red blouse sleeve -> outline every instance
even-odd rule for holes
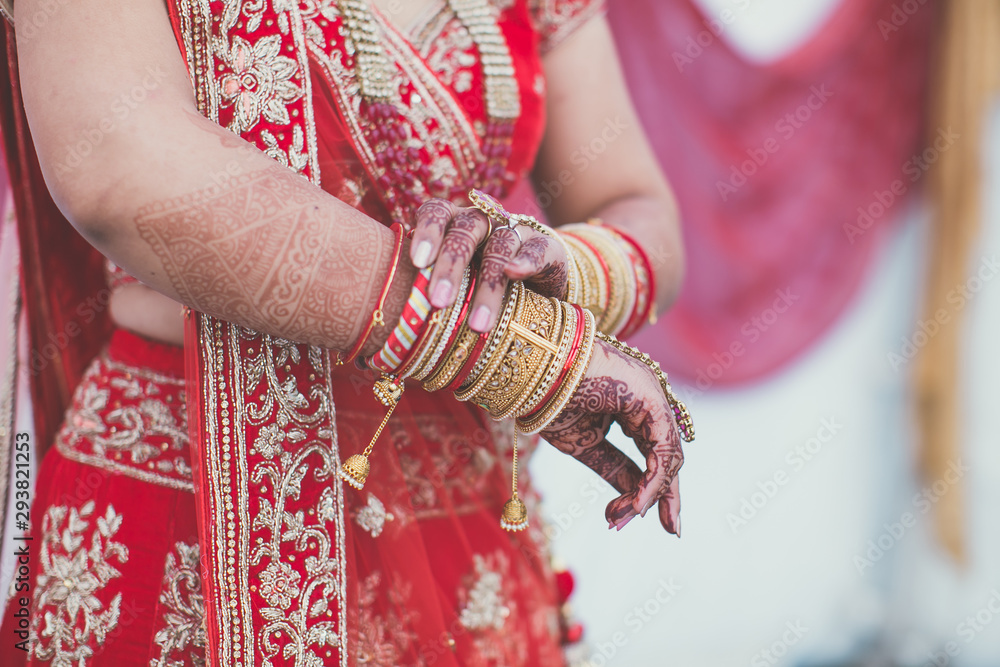
[[[540,40],[540,52],[544,55],[592,17],[605,13],[605,0],[528,0],[531,18]]]

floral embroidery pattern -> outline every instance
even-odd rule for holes
[[[361,611],[357,631],[357,657],[358,663],[371,667],[403,667],[402,660],[411,650],[418,637],[412,626],[418,615],[409,603],[412,590],[412,583],[397,580],[393,585],[383,586],[382,574],[376,571],[366,577],[359,588],[359,603]],[[421,657],[415,657],[414,667],[425,665]],[[380,603],[379,599],[383,593],[386,599]],[[384,613],[376,612],[376,607],[383,609]]]
[[[507,618],[522,613],[514,599],[518,584],[517,572],[512,572],[509,556],[500,550],[486,555],[473,554],[474,571],[466,577],[466,585],[458,590],[457,602],[461,610],[459,620],[471,633],[476,651],[468,663],[471,667],[525,664],[528,658],[525,638],[504,630]]]
[[[500,573],[489,569],[483,556],[479,554],[474,554],[474,565],[477,578],[473,587],[469,590],[467,595],[468,599],[458,618],[466,628],[472,630],[492,628],[498,631],[502,629],[507,618],[510,614],[510,610],[504,603],[501,594],[503,582]]]
[[[72,406],[56,439],[56,446],[67,458],[173,488],[193,490],[192,473],[188,459],[189,449],[183,380],[160,375],[113,361],[101,354],[89,367],[75,392]]]
[[[427,63],[438,75],[441,81],[459,93],[464,93],[471,90],[473,78],[473,68],[477,66],[479,61],[473,40],[468,31],[453,14],[449,12],[454,25],[450,25],[438,33],[438,38],[433,40],[420,40],[423,45],[422,54],[426,59]]]
[[[292,664],[309,667],[327,664],[320,654],[330,659],[334,648],[343,650],[337,612],[342,598],[342,499],[336,473],[339,464],[334,446],[335,436],[328,423],[333,414],[332,400],[320,385],[329,374],[328,357],[320,348],[301,346],[284,339],[262,336],[239,328],[244,347],[241,356],[244,375],[246,423],[260,430],[249,453],[257,459],[250,472],[250,482],[261,487],[252,527],[256,545],[251,549],[249,563],[259,583],[254,588],[265,605],[258,610],[263,622],[259,631],[263,666],[272,665],[271,657],[295,658]],[[324,484],[320,493],[307,499],[303,493],[303,482],[308,478]],[[294,373],[293,365],[308,366],[310,388],[299,387],[304,368]],[[320,439],[307,436],[309,430]]]
[[[182,542],[176,542],[173,552],[168,553],[165,564],[162,588],[159,600],[164,609],[163,621],[166,625],[155,634],[154,641],[160,648],[160,656],[150,661],[150,667],[202,667],[206,664],[204,654],[206,640],[204,622],[205,611],[201,583],[199,555],[200,549],[197,543],[189,545]]]
[[[301,592],[298,583],[302,577],[285,562],[271,562],[260,575],[260,593],[271,605],[283,609],[288,609],[293,599]]]
[[[121,564],[128,562],[128,548],[113,539],[123,520],[110,503],[104,515],[96,517],[96,529],[91,533],[90,545],[86,546],[85,533],[93,529],[95,501],[89,501],[79,509],[66,506],[50,506],[44,515],[42,527],[42,542],[39,557],[40,570],[34,594],[35,613],[31,627],[33,656],[37,659],[51,662],[54,667],[71,667],[84,664],[104,642],[109,632],[117,626],[121,607],[122,593],[117,593],[106,606],[96,595],[112,580],[122,575],[112,563]]]
[[[234,105],[234,114],[228,129],[239,134],[253,127],[262,117],[269,122],[278,125],[288,125],[291,121],[286,105],[302,96],[302,90],[291,80],[298,70],[297,62],[279,53],[282,43],[281,35],[275,34],[258,40],[253,44],[238,36],[234,35],[228,52],[224,53],[224,60],[231,70],[221,79],[220,86],[224,103]]]
[[[357,524],[362,528],[370,533],[373,538],[378,537],[381,533],[387,520],[393,520],[394,516],[386,511],[384,504],[373,494],[369,494],[367,505],[356,512],[354,517]]]
[[[405,423],[390,421],[388,429],[399,454],[401,468],[406,481],[415,515],[419,519],[439,516],[444,507],[453,506],[456,512],[475,511],[484,503],[503,503],[490,477],[496,474],[498,461],[493,441],[488,439],[485,432],[477,431],[467,434],[456,428],[454,420],[442,415],[414,415],[420,439],[441,444],[434,448],[430,458],[413,453],[413,441]]]

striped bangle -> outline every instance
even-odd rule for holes
[[[370,365],[386,373],[395,373],[407,360],[415,342],[426,327],[432,310],[427,294],[431,272],[428,267],[419,272],[412,288],[407,302],[397,325],[380,351],[371,358]]]

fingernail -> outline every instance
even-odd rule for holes
[[[431,299],[432,305],[438,308],[443,308],[449,305],[450,300],[452,293],[452,285],[450,281],[446,280],[441,280],[434,288]]]
[[[632,513],[628,518],[621,521],[616,525],[618,531],[622,530],[636,515]]]
[[[476,331],[486,332],[490,317],[490,308],[484,305],[480,305],[474,312],[469,322],[470,328]]]
[[[680,515],[678,515],[675,521],[676,534],[679,539],[681,536],[681,520]]]
[[[426,240],[422,240],[417,246],[413,255],[413,263],[418,268],[425,268],[429,263],[432,250],[432,244]]]

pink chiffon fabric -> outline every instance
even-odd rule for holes
[[[747,382],[771,373],[802,353],[834,323],[857,292],[907,194],[919,186],[926,162],[911,160],[919,149],[930,35],[936,7],[915,3],[909,15],[892,0],[844,0],[824,26],[805,44],[776,62],[755,65],[726,44],[726,16],[708,17],[690,0],[632,0],[609,3],[609,16],[631,92],[655,150],[680,202],[688,263],[685,283],[679,300],[669,314],[634,338],[633,343],[653,354],[671,373],[701,390]]]

